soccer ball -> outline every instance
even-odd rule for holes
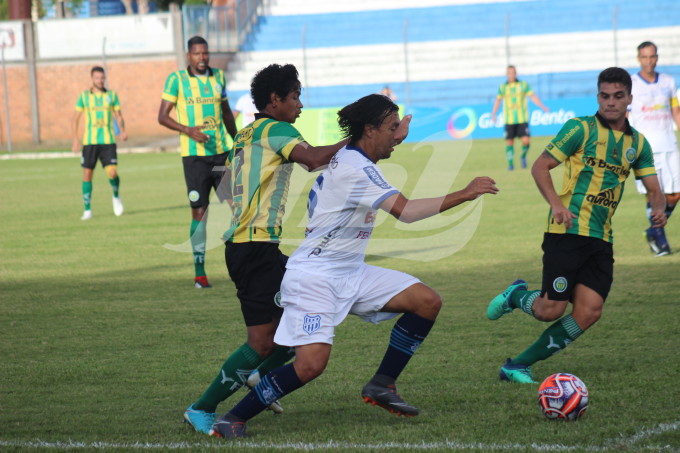
[[[588,390],[583,382],[577,377],[571,374],[565,373],[556,373],[545,379],[540,386],[538,392],[538,403],[545,417],[549,419],[577,420],[584,414],[587,409],[589,400]]]

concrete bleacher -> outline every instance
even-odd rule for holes
[[[347,8],[363,8],[358,0],[339,2],[317,0],[305,15],[302,0],[280,0],[272,5],[270,14],[261,18],[257,28],[229,69],[229,91],[234,97],[248,89],[250,79],[257,70],[273,62],[295,64],[300,71],[304,88],[302,100],[310,107],[336,106],[344,104],[389,84],[402,102],[425,106],[492,103],[498,86],[504,80],[505,68],[508,62],[517,66],[520,77],[528,81],[543,100],[594,95],[596,74],[605,67],[617,65],[633,70],[638,67],[635,48],[643,40],[653,40],[659,45],[660,69],[680,77],[680,3],[676,0],[656,0],[645,2],[622,0],[618,1],[616,39],[612,26],[615,6],[605,0],[507,1],[481,1],[431,0],[418,3],[419,7],[409,7],[405,0],[365,2],[371,4],[371,10],[352,11]],[[506,18],[509,18],[509,40],[505,36]],[[379,5],[388,5],[392,9],[378,10]],[[404,45],[404,29],[408,41]]]

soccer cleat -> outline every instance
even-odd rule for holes
[[[527,291],[528,287],[525,281],[520,279],[514,282],[502,293],[492,299],[487,308],[487,317],[491,320],[496,320],[508,313],[512,312],[513,309],[510,305],[510,299],[514,291],[519,289]]]
[[[651,250],[656,256],[665,256],[670,254],[671,252],[665,233],[665,228],[655,228],[651,227],[645,230],[645,235]]]
[[[375,383],[372,379],[363,389],[361,394],[365,403],[369,403],[374,406],[376,405],[385,409],[391,413],[395,413],[399,416],[415,416],[419,414],[419,410],[415,407],[405,402],[399,395],[394,384],[385,386]]]
[[[208,412],[194,409],[193,404],[184,412],[184,422],[190,425],[198,432],[209,434],[213,426],[216,415],[214,412]]]
[[[645,236],[649,246],[652,253],[657,254],[662,250],[657,242],[657,238],[655,233],[654,228],[651,227],[643,232]]]
[[[256,369],[251,373],[246,381],[246,386],[252,390],[256,386],[257,386],[261,379],[259,371]],[[279,401],[276,400],[270,404],[268,408],[270,410],[275,414],[281,414],[284,410]]]
[[[92,217],[92,211],[90,210],[85,210],[83,213],[83,214],[80,219],[83,220],[90,220]]]
[[[512,364],[510,358],[508,358],[505,363],[500,369],[500,379],[504,381],[528,384],[534,384],[539,382],[534,380],[530,367],[522,364]]]
[[[112,198],[113,208],[114,214],[117,216],[121,216],[124,212],[124,207],[122,202],[120,198],[115,196]]]
[[[514,169],[514,165],[511,161],[511,163],[509,163],[508,167],[508,171],[513,171]]]
[[[213,287],[208,283],[207,276],[197,276],[199,277],[195,277],[194,287],[197,288],[209,288]]]
[[[210,436],[221,438],[235,438],[233,439],[249,437],[246,432],[246,425],[245,421],[240,421],[232,420],[228,413],[218,419],[213,425],[209,433]]]
[[[654,255],[657,257],[669,255],[670,255],[671,251],[669,246],[667,244],[664,246],[662,246],[659,252]]]
[[[521,157],[521,168],[526,169],[527,167],[527,162],[526,157]]]

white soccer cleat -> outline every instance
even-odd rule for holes
[[[90,210],[85,210],[83,213],[83,214],[80,219],[83,220],[90,220],[92,217],[92,211]]]
[[[121,216],[124,212],[124,207],[122,202],[120,198],[114,196],[112,200],[114,214],[117,216]]]

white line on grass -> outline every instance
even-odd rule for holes
[[[63,449],[83,449],[87,450],[108,449],[136,449],[143,450],[166,449],[227,449],[231,448],[244,449],[261,449],[265,448],[298,451],[309,451],[322,449],[333,450],[344,450],[348,449],[363,450],[407,449],[414,450],[488,451],[492,450],[552,452],[586,451],[590,452],[611,451],[612,447],[630,446],[652,436],[680,429],[680,421],[677,422],[661,424],[654,428],[646,428],[631,436],[607,440],[606,446],[563,445],[561,444],[529,444],[509,443],[505,444],[487,443],[465,443],[447,440],[438,442],[404,443],[393,442],[369,444],[331,441],[323,443],[283,443],[228,441],[222,443],[214,442],[203,442],[143,443],[82,442],[70,441],[65,442],[29,441],[12,441],[0,440],[0,447]],[[635,446],[635,451],[680,452],[677,447],[668,445]]]

